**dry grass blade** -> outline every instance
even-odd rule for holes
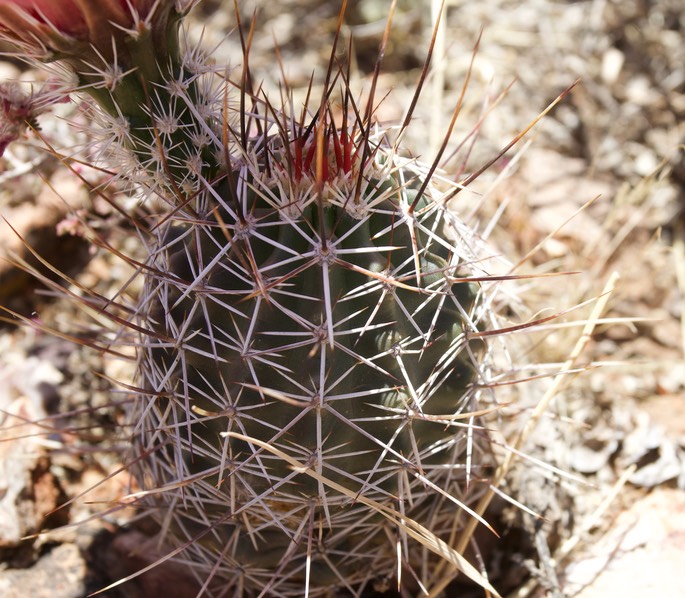
[[[685,297],[685,244],[683,230],[685,227],[681,226],[679,229],[679,233],[675,242],[673,250],[673,257],[675,264],[675,270],[678,284],[681,293],[681,297]],[[682,346],[683,358],[685,358],[685,301],[681,302],[680,323]]]
[[[560,369],[562,373],[556,376],[543,397],[534,409],[525,425],[511,444],[512,451],[508,452],[504,460],[493,477],[490,490],[483,497],[476,508],[477,512],[483,514],[496,494],[493,488],[499,487],[515,461],[518,453],[559,391],[566,377],[565,372],[574,368],[576,361],[583,351],[591,337],[596,324],[600,320],[619,277],[617,273],[613,273],[607,282],[602,293],[598,298],[585,326],[567,360]],[[468,546],[476,527],[476,520],[469,520],[461,534],[456,549],[461,552]],[[431,588],[430,596],[437,598],[450,582],[457,571],[445,571],[440,583]]]
[[[257,446],[280,458],[296,471],[303,473],[324,484],[328,487],[351,499],[362,503],[373,509],[428,549],[443,558],[458,570],[491,594],[498,597],[498,593],[482,575],[457,551],[452,548],[425,527],[410,519],[406,519],[402,514],[378,502],[358,494],[315,471],[309,466],[296,460],[289,455],[270,445],[255,438],[248,437],[234,432],[225,432],[222,436],[238,439]]]

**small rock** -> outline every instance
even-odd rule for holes
[[[85,578],[86,563],[78,548],[72,544],[64,544],[56,547],[43,557],[30,569],[5,569],[0,576],[0,594],[5,598],[83,598],[87,593],[84,582]]]
[[[621,514],[607,535],[594,545],[583,558],[577,560],[566,569],[566,591],[577,598],[602,598],[617,596],[624,598],[641,598],[645,597],[676,598],[682,596],[685,561],[685,493],[676,490],[660,488],[636,503],[627,511]]]
[[[45,435],[45,427],[32,422],[40,421],[39,411],[28,398],[22,397],[12,402],[1,416],[0,426],[0,548],[6,549],[18,546],[23,542],[25,537],[42,530],[47,525],[52,513],[62,504],[64,497],[58,482],[50,472],[47,451],[40,441]],[[67,515],[62,509],[57,512],[57,520]]]

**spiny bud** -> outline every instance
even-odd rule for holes
[[[38,58],[53,58],[76,57],[80,51],[89,47],[105,60],[112,60],[114,56],[114,44],[125,36],[127,31],[133,31],[143,25],[158,27],[175,7],[175,0],[0,0],[0,28],[10,40],[21,43],[22,48]]]

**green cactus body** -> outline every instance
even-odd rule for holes
[[[195,217],[178,218],[158,230],[157,246],[152,248],[144,300],[147,324],[154,333],[143,341],[140,362],[141,386],[153,391],[135,414],[140,451],[156,454],[142,478],[164,488],[183,487],[183,492],[161,492],[184,542],[199,536],[209,568],[219,559],[215,577],[233,587],[268,588],[276,595],[301,595],[306,576],[311,587],[353,586],[396,573],[396,528],[358,499],[364,497],[408,515],[437,533],[436,523],[450,527],[455,505],[436,516],[436,506],[465,492],[465,453],[469,439],[459,415],[475,408],[476,361],[486,350],[477,333],[487,312],[478,284],[467,281],[477,260],[468,239],[448,241],[443,229],[457,221],[428,190],[416,201],[423,172],[411,161],[394,155],[391,148],[376,144],[373,159],[364,164],[364,184],[356,194],[361,158],[343,168],[335,154],[326,157],[327,177],[301,171],[284,193],[277,174],[292,166],[292,156],[277,149],[280,136],[270,149],[270,174],[262,162],[253,162],[211,187],[195,205]],[[415,566],[407,554],[405,565]]]

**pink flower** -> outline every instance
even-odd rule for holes
[[[10,11],[18,13],[21,19],[21,11],[30,15],[40,22],[49,23],[57,29],[68,34],[77,34],[85,29],[85,21],[82,14],[72,0],[0,0],[0,11],[6,14]]]

